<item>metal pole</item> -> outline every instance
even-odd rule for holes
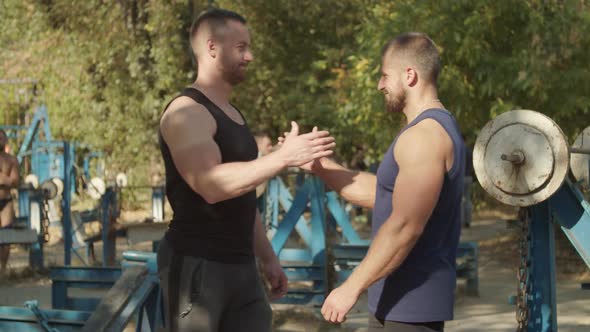
[[[71,214],[71,206],[73,175],[73,154],[72,147],[69,142],[64,142],[63,146],[64,152],[64,185],[62,205],[63,213],[63,223],[64,255],[64,265],[67,266],[71,265],[72,237]]]
[[[557,331],[556,293],[555,286],[556,282],[555,273],[555,257],[554,234],[554,227],[551,221],[551,212],[549,208],[549,203],[545,201],[530,208],[531,223],[529,232],[531,239],[530,257],[531,265],[529,269],[529,283],[531,286],[528,299],[530,311],[528,327],[528,331],[533,332],[552,332]]]
[[[584,148],[579,148],[571,147],[570,149],[570,153],[575,154],[585,154],[590,155],[590,149]]]

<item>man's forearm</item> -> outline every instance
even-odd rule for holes
[[[418,231],[408,222],[393,220],[388,220],[379,230],[376,236],[372,242],[367,255],[354,271],[346,282],[347,285],[359,293],[361,293],[378,280],[388,276],[400,266],[411,251],[420,235]]]
[[[311,170],[324,181],[330,188],[334,190],[347,201],[359,206],[372,209],[374,207],[376,187],[376,176],[370,173],[350,170],[329,159],[325,158],[320,161],[321,167],[315,167]]]
[[[251,191],[255,190],[258,185],[271,178],[287,167],[287,164],[280,154],[276,152],[249,162],[235,162],[223,163],[212,167],[202,179],[197,188],[204,188],[201,190],[195,190],[200,194],[210,203],[214,203],[225,200],[237,197]]]
[[[267,262],[272,259],[276,258],[274,251],[266,235],[265,229],[260,217],[260,215],[257,210],[254,228],[254,252],[257,257],[263,262]]]

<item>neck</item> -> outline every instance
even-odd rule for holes
[[[431,108],[444,108],[444,106],[438,98],[437,91],[435,87],[428,87],[430,88],[425,88],[418,92],[412,95],[408,94],[407,102],[406,106],[403,111],[408,123],[412,121],[420,114],[424,111]]]
[[[232,85],[223,80],[220,73],[208,72],[204,70],[198,74],[197,78],[193,84],[193,87],[197,88],[216,104],[220,106],[224,106],[229,104],[229,100],[233,89]]]

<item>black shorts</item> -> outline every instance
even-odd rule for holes
[[[167,331],[174,332],[218,332],[269,332],[271,328],[272,312],[259,276],[256,262],[237,264],[227,264],[190,256],[176,255],[165,238],[160,243],[158,254],[158,268],[164,299],[165,320]]]
[[[5,199],[0,199],[0,211],[4,210],[4,209],[12,200],[12,198],[7,198]]]

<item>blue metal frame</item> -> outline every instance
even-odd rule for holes
[[[134,315],[136,316],[136,331],[155,331],[160,327],[164,327],[164,316],[162,296],[157,273],[157,261],[155,253],[129,251],[123,253],[124,260],[123,268],[140,265],[145,267],[148,274],[131,296],[122,310],[109,318],[109,330],[118,331],[122,330]],[[28,308],[0,307],[0,331],[46,331],[73,332],[82,331],[86,323],[93,313],[85,310],[50,310],[38,308],[35,300],[24,303]],[[52,270],[52,278],[54,282],[61,283],[52,295],[59,298],[53,298],[54,306],[68,306],[67,299],[63,295],[69,287],[103,287],[108,284],[114,282],[121,273],[121,268],[81,268],[61,267]],[[89,305],[97,303],[88,298],[86,302],[78,301],[69,302],[70,307],[90,309]]]
[[[279,207],[282,207],[285,212],[291,209],[293,198],[287,187],[279,176],[269,180],[263,201],[264,202],[261,214],[262,220],[264,224],[268,225],[269,230],[267,234],[270,237],[274,237],[276,230],[277,232],[279,221]],[[301,238],[308,246],[311,245],[311,231],[302,215],[300,216],[295,225],[295,229]],[[269,201],[271,202],[271,220],[265,220],[266,216],[265,212]],[[299,185],[296,190],[299,190]]]
[[[550,332],[557,331],[555,283],[554,229],[553,225],[550,221],[551,212],[548,202],[543,202],[529,208],[530,222],[529,230],[530,236],[530,243],[529,254],[530,260],[528,284],[530,285],[528,302],[530,310],[529,314],[528,331]]]
[[[64,245],[64,265],[71,265],[72,239],[73,234],[71,220],[71,212],[72,190],[63,190],[62,211],[62,221]],[[64,188],[71,188],[74,180],[74,147],[68,142],[63,142],[63,146],[64,152],[63,156],[64,160],[63,178],[64,182]]]
[[[88,297],[70,297],[68,290],[72,288],[81,288],[100,289],[111,288],[122,274],[121,268],[117,267],[106,268],[104,267],[52,267],[50,271],[50,277],[52,281],[52,308],[57,309],[87,311],[93,311],[100,301],[100,298]]]
[[[308,176],[296,191],[294,199],[280,223],[276,218],[278,224],[276,231],[270,240],[273,249],[279,258],[284,262],[283,267],[290,281],[312,281],[311,288],[290,289],[288,293],[279,303],[302,304],[321,305],[328,290],[327,279],[325,225],[324,221],[326,214],[324,203],[323,183],[317,178]],[[306,222],[302,216],[307,207],[310,202],[311,216],[311,238],[309,243],[304,243],[307,248],[285,248],[287,240],[292,232],[296,230],[296,224]],[[284,193],[282,197],[287,197]]]
[[[42,129],[45,142],[46,141],[51,141],[52,137],[50,128],[48,115],[47,108],[44,104],[37,107],[32,120],[31,124],[28,128],[25,137],[17,154],[17,158],[20,164],[23,158],[27,155],[32,143],[39,140],[40,133],[39,129]],[[43,127],[40,127],[42,122]]]
[[[90,169],[90,163],[91,159],[95,158],[99,158],[103,156],[104,155],[100,152],[89,152],[84,156],[83,165],[84,175],[86,179],[90,179],[91,178]],[[97,166],[96,172],[96,176],[102,176],[104,171],[98,167]]]

